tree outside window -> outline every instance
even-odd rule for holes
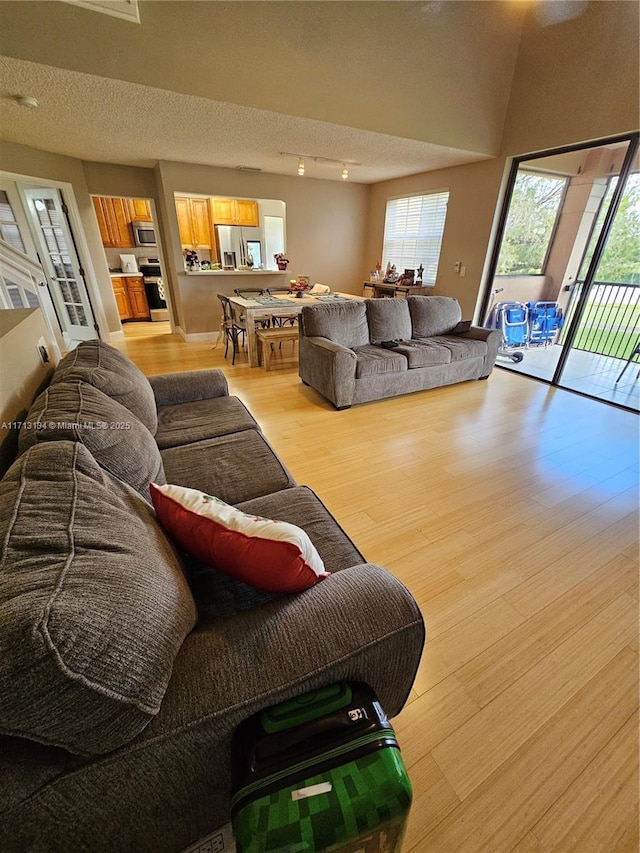
[[[520,171],[516,178],[497,267],[497,275],[538,275],[543,273],[550,245],[567,184],[566,178],[546,175],[539,173]]]

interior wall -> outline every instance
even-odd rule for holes
[[[0,363],[2,367],[2,381],[0,385],[0,477],[4,474],[16,455],[19,423],[38,391],[46,384],[54,365],[53,361],[54,343],[50,340],[46,324],[40,309],[0,310]],[[37,352],[38,341],[44,340],[51,360],[49,364],[43,364]]]
[[[106,163],[89,162],[83,161],[82,166],[89,194],[96,195],[150,199],[157,200],[157,189],[154,171],[152,168],[144,168]]]
[[[638,55],[640,6],[636,3],[623,0],[583,3],[582,14],[571,20],[544,27],[533,8],[528,13],[516,66],[501,148],[504,155],[515,156],[574,143],[602,138],[637,130],[640,124],[639,70]]]
[[[386,204],[388,198],[449,190],[449,199],[437,278],[433,294],[455,297],[460,302],[465,319],[472,319],[483,274],[488,246],[505,167],[504,159],[498,159],[436,171],[380,183],[371,187],[367,243],[367,262],[362,272],[366,277],[377,261],[381,260]],[[458,260],[467,269],[464,276],[457,274],[453,268]]]
[[[586,3],[584,14],[566,22],[543,27],[532,8],[523,33],[504,130],[501,155],[494,160],[455,167],[372,185],[367,237],[367,269],[371,269],[381,254],[387,198],[449,189],[450,195],[435,294],[454,296],[460,301],[465,318],[472,318],[484,285],[499,212],[512,157],[637,130],[639,125],[638,4],[622,0]],[[453,271],[456,260],[466,266],[466,275],[462,278]]]
[[[186,335],[199,335],[217,330],[219,326],[219,308],[215,293],[229,293],[237,286],[283,286],[300,274],[309,275],[312,283],[319,282],[329,285],[331,289],[354,293],[361,293],[369,188],[363,185],[346,182],[324,181],[300,177],[247,172],[182,163],[161,162],[157,170],[165,243],[168,248],[168,271],[173,291],[177,291],[176,305],[180,327]],[[272,198],[284,201],[286,206],[286,251],[290,261],[288,271],[280,276],[261,276],[259,272],[242,275],[187,275],[184,270],[173,194],[189,193],[248,198]]]

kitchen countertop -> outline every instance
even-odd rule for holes
[[[246,275],[254,277],[257,275],[285,275],[286,271],[251,269],[241,270],[236,269],[232,270],[199,270],[195,271],[191,270],[178,270],[178,274],[184,274],[190,276],[214,275],[218,276],[223,275]]]
[[[110,271],[110,277],[137,277],[142,276],[142,272],[126,272]]]

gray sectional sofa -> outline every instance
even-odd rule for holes
[[[32,404],[20,432],[20,453],[0,483],[0,849],[5,853],[32,851],[123,851],[175,853],[229,821],[230,741],[237,724],[259,709],[344,678],[370,683],[390,717],[398,713],[408,697],[423,648],[424,628],[420,611],[406,588],[384,568],[368,563],[312,490],[295,483],[243,403],[229,394],[223,373],[209,370],[147,378],[120,352],[98,341],[85,342],[60,362],[50,384]],[[258,591],[185,557],[161,529],[149,500],[149,482],[182,484],[213,494],[249,513],[296,523],[306,531],[332,575],[300,594],[279,596]]]
[[[300,323],[299,375],[304,383],[312,387],[340,410],[355,404],[473,379],[486,379],[494,367],[501,338],[500,333],[462,323],[460,306],[456,299],[442,296],[410,296],[406,299],[373,299],[326,304],[303,308]],[[382,341],[398,343],[394,348],[381,347]]]

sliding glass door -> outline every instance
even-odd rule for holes
[[[638,410],[640,381],[636,382],[638,368],[631,366],[619,377],[629,359],[636,360],[640,333],[640,176],[637,134],[600,144],[545,153],[514,162],[507,197],[501,219],[499,240],[492,259],[493,272],[484,301],[485,324],[502,329],[504,345],[498,363],[505,368],[617,404]]]
[[[560,364],[557,381],[561,386],[604,400],[640,410],[640,384],[637,380],[640,366],[625,368],[628,361],[638,361],[636,349],[640,342],[640,175],[637,152],[633,167],[621,191],[620,200],[598,260],[594,263],[594,253],[603,228],[595,229],[583,262],[569,309],[566,330],[559,339],[567,355]],[[619,184],[619,176],[613,176],[607,188],[607,194],[612,200]],[[569,345],[569,332],[573,333]]]

